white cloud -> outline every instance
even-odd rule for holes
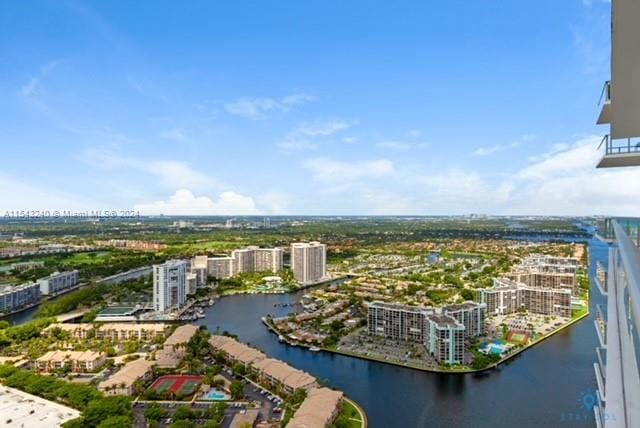
[[[134,210],[139,211],[141,215],[249,215],[260,214],[252,198],[231,191],[227,191],[220,194],[216,200],[206,196],[195,196],[190,190],[184,189],[178,190],[165,201],[162,200],[149,203],[139,203],[134,206]]]
[[[173,141],[179,143],[183,143],[187,141],[188,141],[188,139],[182,130],[181,130],[177,128],[173,128],[173,129],[166,130],[161,132],[160,135],[161,138]]]
[[[29,98],[35,94],[41,81],[58,65],[58,61],[53,61],[44,65],[39,71],[39,72],[30,79],[29,82],[22,86],[20,90],[20,94],[25,98]]]
[[[320,157],[321,158],[310,159],[304,162],[303,166],[312,173],[312,177],[315,181],[324,182],[343,182],[367,178],[377,178],[389,175],[394,172],[394,164],[390,160],[382,159],[367,161],[346,162],[328,158]]]
[[[376,144],[376,147],[383,149],[387,149],[397,151],[407,151],[412,149],[421,148],[426,148],[429,146],[428,143],[419,143],[407,141],[395,140],[386,140],[388,141],[383,141]]]
[[[71,211],[87,209],[96,209],[101,208],[87,199],[55,189],[47,188],[46,184],[34,185],[28,183],[24,180],[0,173],[0,216],[4,216],[8,210],[48,210]]]
[[[517,141],[509,144],[497,144],[493,146],[487,147],[481,147],[476,149],[471,153],[475,156],[487,156],[499,152],[519,147],[521,145],[521,141]],[[528,141],[530,140],[525,140]]]
[[[246,118],[255,119],[259,119],[263,118],[269,113],[277,111],[285,112],[290,110],[292,107],[310,102],[315,101],[317,97],[302,93],[298,93],[279,98],[263,97],[265,98],[250,98],[244,97],[224,105],[225,110],[230,114]]]
[[[290,213],[290,197],[286,194],[282,192],[276,191],[269,191],[257,197],[258,205],[267,213],[277,215],[284,215]]]
[[[300,124],[294,131],[297,135],[298,134],[310,137],[328,136],[349,128],[349,124],[342,120],[332,119],[334,120],[312,122]]]
[[[349,128],[350,124],[345,121],[336,119],[330,119],[332,120],[309,122],[302,123],[287,133],[283,140],[276,145],[283,151],[299,151],[314,150],[318,148],[318,144],[316,140],[323,137],[327,137]]]
[[[218,190],[226,186],[222,182],[217,179],[195,169],[185,162],[170,160],[139,159],[130,157],[121,156],[108,150],[100,149],[87,149],[79,156],[84,160],[100,168],[113,169],[131,169],[143,172],[158,177],[161,185],[168,189],[173,190],[184,188],[194,189],[200,191]]]
[[[358,142],[359,141],[358,138],[354,137],[343,137],[341,141],[345,144],[354,144]]]

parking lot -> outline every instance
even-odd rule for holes
[[[228,406],[224,413],[224,417],[222,421],[221,428],[228,428],[234,416],[239,413],[244,413],[248,408],[259,409],[259,413],[258,420],[275,421],[279,421],[282,414],[279,406],[282,406],[282,400],[259,386],[247,380],[244,389],[244,399],[241,401],[225,402]],[[217,401],[139,401],[134,404],[135,426],[141,428],[146,427],[146,422],[144,416],[145,409],[151,405],[156,404],[168,412],[168,417],[160,421],[158,427],[167,427],[173,422],[170,416],[178,407],[187,406],[193,410],[203,411],[217,404]],[[191,421],[197,425],[202,425],[208,421],[205,419],[197,419]],[[230,381],[234,380],[232,375],[228,372],[224,372],[220,374]]]

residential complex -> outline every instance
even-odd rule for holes
[[[425,343],[426,316],[435,312],[432,309],[379,302],[374,302],[368,305],[368,332],[372,335],[382,336],[388,338],[419,343]]]
[[[435,314],[427,315],[427,328],[425,345],[430,354],[441,364],[462,364],[464,361],[465,331],[465,327],[454,318],[447,315]]]
[[[455,319],[457,322],[465,327],[464,332],[465,337],[477,337],[485,335],[485,318],[487,309],[486,305],[473,302],[465,302],[460,304],[447,305],[442,309],[443,314],[447,315]]]
[[[177,260],[171,260],[162,264],[153,266],[153,298],[154,310],[157,312],[165,312],[179,309],[186,304],[187,288],[187,265],[185,261]]]
[[[232,338],[224,336],[212,335],[209,340],[212,347],[217,351],[223,354],[227,360],[233,363],[241,364],[249,371],[253,373],[264,382],[276,388],[281,389],[287,393],[291,393],[298,389],[309,390],[317,385],[316,379],[310,375],[304,372],[291,367],[285,363],[268,357],[265,354],[239,342]]]
[[[160,368],[176,368],[182,361],[186,353],[183,345],[189,342],[198,330],[198,326],[187,324],[178,327],[167,339],[164,343],[163,348],[157,351],[155,355],[155,364]]]
[[[86,351],[49,351],[35,361],[35,367],[38,371],[47,372],[51,372],[67,368],[74,373],[87,373],[97,371],[106,361],[106,354],[102,352]]]
[[[19,285],[8,285],[0,286],[0,313],[8,314],[28,307],[37,304],[40,300],[41,297],[39,284],[35,283],[26,283]]]
[[[62,272],[57,272],[47,277],[42,278],[37,281],[40,287],[40,293],[43,295],[56,295],[62,293],[79,286],[79,270],[72,270],[74,271]]]
[[[480,290],[480,301],[486,305],[487,309],[487,315],[491,316],[500,315],[505,315],[516,312],[520,310],[526,310],[532,313],[570,318],[572,314],[571,300],[572,294],[571,290],[567,288],[540,288],[529,286],[525,284],[509,280],[505,278],[496,278],[494,281],[494,287]]]
[[[340,409],[340,404],[344,396],[344,392],[332,390],[328,388],[315,388],[308,392],[307,396],[286,426],[288,428],[324,428],[330,426],[335,419]]]
[[[260,248],[256,246],[251,246],[246,248],[233,251],[231,257],[233,260],[233,270],[234,274],[246,272],[251,272],[270,271],[274,273],[283,269],[283,250],[279,248]]]
[[[311,242],[307,243],[291,243],[291,266],[294,277],[297,281],[303,284],[307,284],[321,281],[327,277],[326,266],[326,245],[316,242]]]
[[[274,388],[282,391],[286,394],[290,394],[298,390],[306,390],[306,397],[286,426],[288,428],[324,428],[330,426],[335,419],[339,412],[344,395],[341,391],[335,391],[328,388],[318,386],[318,382],[314,377],[283,362],[268,357],[260,351],[241,343],[230,337],[218,335],[211,335],[209,342],[215,351],[221,353],[229,363],[242,365],[259,379],[261,383],[267,384]]]
[[[108,395],[126,395],[130,396],[134,394],[134,384],[138,381],[146,381],[150,379],[153,373],[153,362],[141,358],[128,363],[118,371],[102,382],[98,385],[98,389]]]
[[[233,265],[234,267],[233,258],[225,256],[226,257],[208,257],[208,275],[217,279],[224,279],[229,278],[233,276],[234,272]]]
[[[465,338],[485,335],[485,321],[486,305],[473,302],[469,302],[437,308],[416,307],[379,302],[373,302],[368,305],[367,330],[370,335],[381,336],[389,339],[413,342],[422,344],[431,355],[441,364],[462,364],[464,359]]]

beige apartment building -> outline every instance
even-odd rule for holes
[[[142,359],[138,359],[128,363],[118,371],[112,375],[106,380],[102,382],[98,385],[98,389],[108,395],[128,395],[130,396],[134,394],[134,383],[139,380],[146,381],[152,377],[153,371],[153,362]]]
[[[106,361],[106,354],[101,352],[87,351],[49,351],[35,361],[35,366],[38,371],[43,372],[51,372],[62,369],[66,367],[70,367],[71,371],[75,373],[86,373],[93,372],[100,368]]]
[[[325,428],[331,426],[340,411],[341,403],[344,396],[344,392],[332,390],[324,387],[322,388],[314,388],[309,391],[305,399],[285,428]]]
[[[263,353],[237,341],[233,338],[216,335],[212,335],[209,340],[213,349],[222,353],[229,362],[242,364],[246,368],[258,376],[262,382],[269,384],[273,387],[280,388],[288,394],[292,393],[297,389],[301,389],[308,390],[317,385],[316,379],[307,373],[292,367],[281,361],[269,358]]]
[[[302,284],[308,284],[320,281],[327,277],[326,264],[326,245],[316,242],[311,242],[307,243],[291,243],[291,267],[295,279]]]
[[[168,332],[170,325],[162,323],[144,323],[140,324],[130,323],[108,323],[97,325],[86,323],[80,323],[76,324],[70,323],[57,323],[49,326],[44,330],[44,334],[52,334],[53,331],[60,330],[69,333],[71,338],[82,340],[92,337],[102,340],[125,341],[133,340],[143,342],[147,342],[152,341],[158,338],[164,338]]]

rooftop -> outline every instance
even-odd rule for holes
[[[171,346],[183,343],[186,343],[195,335],[199,328],[199,326],[188,324],[178,327],[167,339],[164,344],[166,346]]]
[[[47,428],[61,425],[65,422],[80,416],[80,412],[69,407],[11,388],[0,385],[0,414],[4,415],[3,419],[0,423],[17,427],[42,428]],[[5,422],[11,418],[11,423]]]

